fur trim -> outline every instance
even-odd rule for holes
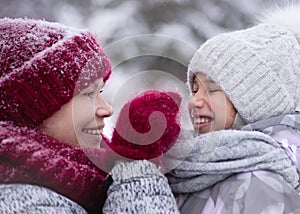
[[[294,34],[299,43],[300,43],[300,4],[296,4],[290,3],[280,8],[280,6],[278,5],[266,11],[265,14],[258,18],[259,22],[261,23],[277,25],[281,26],[287,29]]]

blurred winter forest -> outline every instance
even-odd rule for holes
[[[269,0],[72,0],[1,0],[0,17],[16,17],[43,18],[50,21],[56,21],[77,28],[87,28],[96,34],[99,41],[112,62],[114,71],[112,76],[104,90],[104,95],[113,106],[116,113],[121,105],[130,97],[144,90],[155,88],[166,90],[176,90],[184,96],[183,105],[185,109],[188,92],[185,84],[187,66],[195,50],[207,39],[219,33],[251,26],[257,14],[276,2]],[[277,1],[278,5],[283,2]]]

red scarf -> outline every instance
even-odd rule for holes
[[[19,183],[37,185],[49,188],[60,194],[61,194],[83,206],[89,213],[100,213],[106,197],[105,191],[103,187],[103,183],[106,173],[101,170],[90,161],[81,148],[76,148],[61,142],[53,138],[43,134],[36,130],[23,127],[16,126],[8,122],[0,122],[0,183]],[[103,152],[100,148],[99,153]]]

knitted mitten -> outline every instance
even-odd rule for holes
[[[180,131],[180,126],[178,118],[179,108],[181,101],[181,96],[174,92],[163,92],[155,90],[149,90],[134,98],[123,106],[118,117],[112,136],[111,142],[105,139],[107,146],[121,157],[136,160],[157,158],[162,155],[170,149],[177,139]]]

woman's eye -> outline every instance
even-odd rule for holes
[[[88,96],[91,98],[94,98],[94,91],[90,92],[88,92],[83,94],[83,95]]]
[[[99,91],[100,95],[103,91],[103,89],[102,89],[100,90]]]

